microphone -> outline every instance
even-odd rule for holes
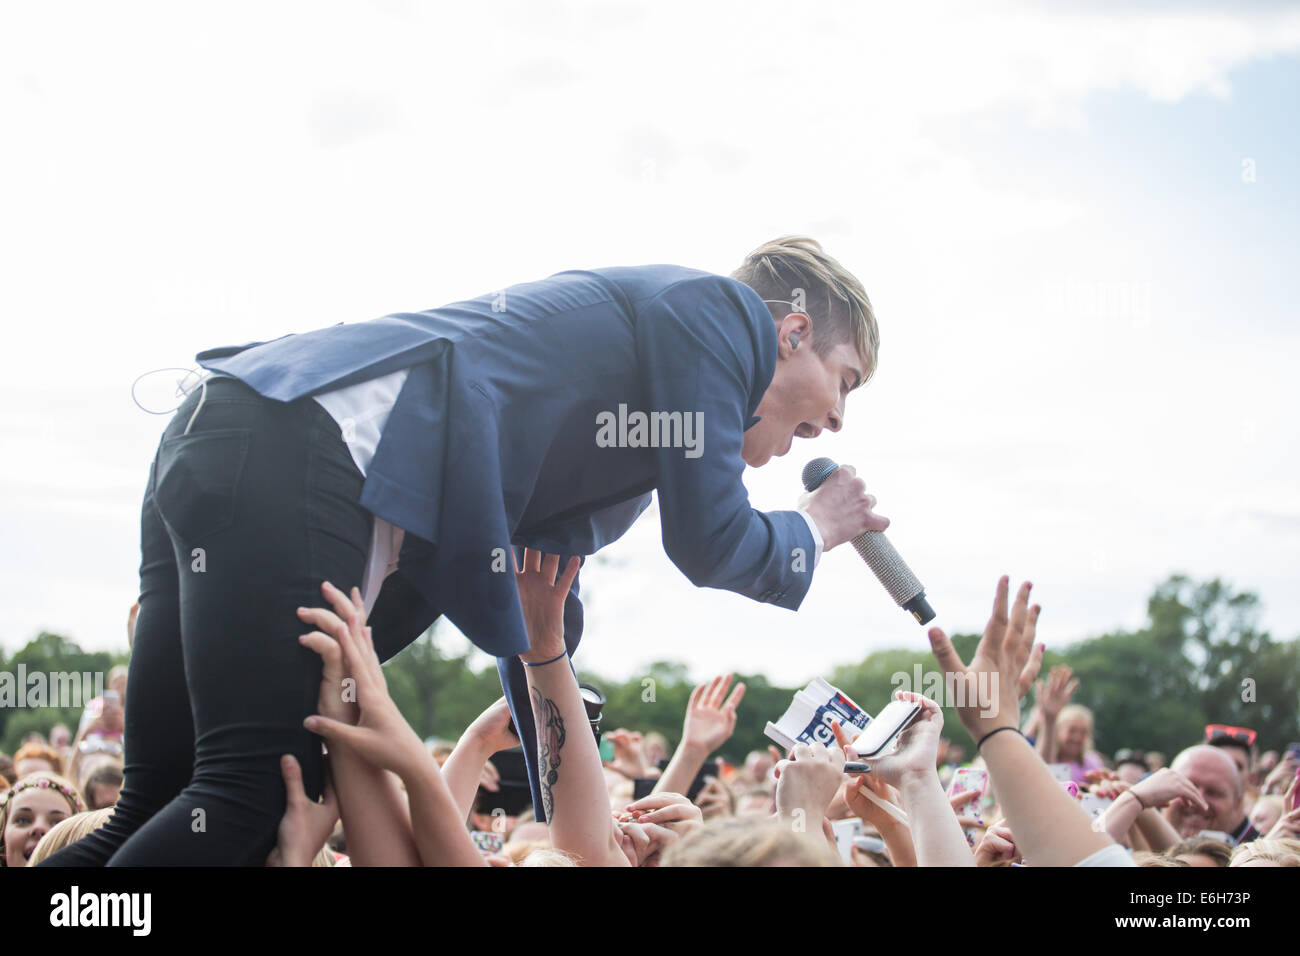
[[[868,531],[852,539],[853,546],[897,604],[911,614],[923,626],[935,618],[935,613],[926,599],[923,586],[883,533],[878,531]],[[835,461],[825,457],[812,460],[803,468],[802,479],[805,490],[812,493],[840,467]]]

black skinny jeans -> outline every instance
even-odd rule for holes
[[[284,404],[264,398],[233,378],[210,379],[207,394],[188,434],[184,433],[201,396],[201,388],[188,397],[165,430],[150,473],[142,510],[140,605],[129,671],[125,718],[125,784],[112,819],[103,828],[49,858],[43,865],[262,865],[273,846],[286,801],[279,762],[282,754],[294,754],[302,767],[307,794],[314,799],[322,790],[321,739],[303,728],[303,718],[317,711],[321,658],[297,642],[310,629],[295,615],[298,606],[325,606],[319,585],[326,579],[345,591],[360,584],[374,519],[359,503],[363,480],[333,418],[312,398]]]

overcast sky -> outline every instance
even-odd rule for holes
[[[137,588],[139,499],[165,419],[133,405],[130,384],[148,369],[191,366],[197,350],[438,305],[571,268],[670,262],[726,273],[755,245],[782,233],[810,233],[865,281],[883,333],[879,374],[850,400],[843,432],[797,443],[790,456],[745,476],[756,508],[792,508],[803,462],[820,454],[856,465],[949,632],[981,629],[999,573],[1034,580],[1049,648],[1143,620],[1150,590],[1170,572],[1223,577],[1263,598],[1263,623],[1279,637],[1300,634],[1300,496],[1296,481],[1297,234],[1300,230],[1300,10],[1281,4],[894,4],[726,2],[442,4],[379,0],[369,3],[13,4],[0,34],[0,263],[7,360],[0,382],[0,571],[8,593],[0,643],[10,653],[45,628],[92,648],[124,646],[124,616]],[[696,676],[736,668],[800,682],[880,647],[927,647],[923,630],[893,604],[848,546],[826,554],[798,614],[691,586],[664,557],[653,510],[584,575],[591,601],[579,665],[617,677],[637,675],[653,659],[683,659]]]

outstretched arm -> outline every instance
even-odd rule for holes
[[[329,742],[331,748],[350,748],[375,769],[393,771],[405,786],[410,813],[411,829],[420,861],[427,865],[480,866],[486,864],[470,838],[454,800],[440,774],[438,766],[390,698],[359,595],[355,590],[349,607],[336,602],[334,607],[347,617],[342,626],[335,628],[335,637],[342,652],[343,665],[355,681],[358,720],[356,724],[323,716],[311,716],[304,724]]]
[[[452,793],[463,819],[468,817],[488,761],[495,753],[518,746],[519,741],[510,730],[510,711],[503,696],[487,708],[466,730],[441,768],[442,775]]]
[[[1008,616],[1008,578],[999,579],[993,612],[969,668],[963,663],[942,629],[934,628],[929,631],[933,652],[948,679],[960,681],[968,688],[992,687],[995,699],[981,701],[977,693],[968,693],[958,713],[986,761],[996,792],[1019,849],[1033,866],[1072,866],[1114,843],[1107,835],[1093,832],[1090,821],[1019,732],[1018,678],[1028,660],[1040,607],[1027,607],[1031,584],[1023,584]]]
[[[339,741],[331,742],[329,760],[351,860],[354,866],[417,866],[421,863],[412,833],[407,799],[396,775],[372,764],[354,747]],[[318,714],[352,726],[359,719],[354,685],[345,666],[340,634],[366,626],[364,608],[355,589],[351,599],[326,581],[321,587],[322,595],[332,608],[304,608],[297,611],[301,621],[317,629],[301,636],[299,642],[322,657],[322,674],[318,697]]]
[[[736,710],[745,693],[745,683],[739,682],[728,697],[732,675],[720,675],[696,687],[692,692],[684,720],[682,739],[667,767],[654,788],[654,792],[686,794],[709,756],[731,737],[736,725]]]
[[[519,657],[524,664],[537,734],[538,767],[542,801],[554,848],[576,855],[586,865],[628,865],[611,810],[599,753],[566,649],[563,624],[564,602],[581,560],[574,556],[558,579],[559,557],[525,548],[522,570],[515,572],[530,643],[529,651]]]

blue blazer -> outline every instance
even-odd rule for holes
[[[207,350],[196,357],[203,367],[235,376],[269,399],[292,401],[406,368],[409,372],[365,477],[362,505],[407,533],[398,569],[386,582],[371,618],[377,648],[386,659],[416,638],[443,613],[481,649],[500,658],[519,729],[532,726],[526,693],[516,702],[522,669],[508,661],[529,646],[507,548],[525,545],[565,556],[589,556],[625,532],[658,491],[663,544],[670,559],[697,586],[725,589],[790,609],[798,608],[811,583],[815,541],[798,511],[760,512],[750,507],[742,479],[741,441],[775,369],[778,342],[770,312],[755,290],[729,278],[667,264],[568,272],[423,312],[401,313],[245,346]],[[572,650],[581,636],[582,618],[576,580],[566,607],[566,640]],[[681,421],[661,415],[658,429],[636,429],[637,413],[676,413]]]

